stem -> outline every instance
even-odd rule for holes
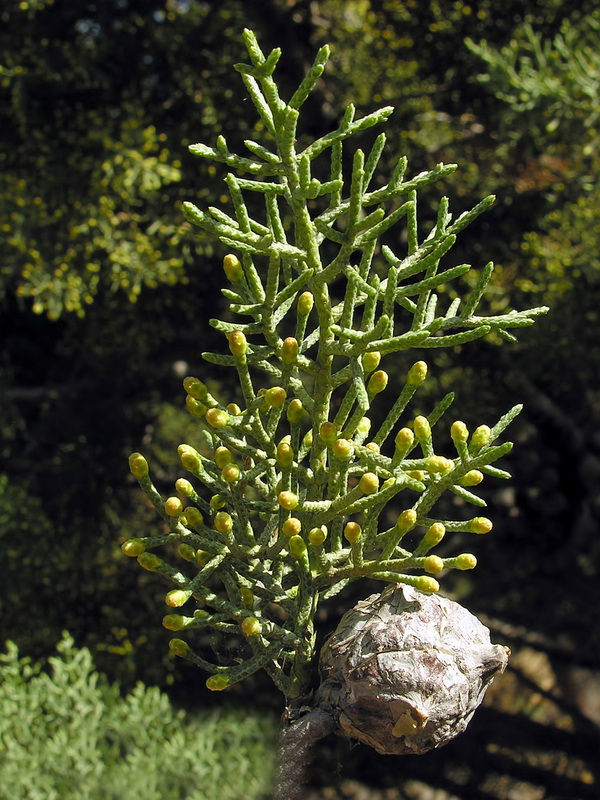
[[[317,706],[297,719],[291,720],[287,711],[281,723],[278,740],[277,759],[272,800],[302,800],[309,766],[312,760],[312,749],[318,741],[334,731],[336,724],[331,714]]]

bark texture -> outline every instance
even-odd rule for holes
[[[310,709],[302,709],[298,718],[293,720],[285,719],[282,723],[279,734],[277,759],[272,800],[300,800],[304,795],[307,769],[312,759],[312,747],[326,735],[333,732],[336,726],[335,720],[327,710],[317,707]]]

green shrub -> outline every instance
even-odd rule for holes
[[[166,694],[140,683],[125,697],[95,669],[89,649],[77,649],[67,633],[57,647],[59,655],[49,659],[49,674],[28,658],[20,658],[16,645],[8,641],[6,654],[0,655],[0,798],[26,800],[215,800],[257,800],[267,795],[270,781],[270,766],[276,725],[266,714],[253,711],[228,709],[202,711],[193,717],[173,708]]]

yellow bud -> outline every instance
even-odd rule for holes
[[[326,444],[332,444],[336,441],[338,433],[336,426],[331,422],[325,422],[320,425],[319,430],[319,434],[322,441]]]
[[[407,475],[412,478],[419,481],[423,481],[426,476],[425,472],[421,470],[411,470],[406,472]]]
[[[194,493],[194,489],[191,483],[187,480],[183,478],[178,478],[175,484],[176,491],[184,496],[189,498]]]
[[[304,557],[307,551],[306,545],[302,537],[298,535],[295,535],[289,538],[288,544],[288,548],[290,552],[295,558],[300,559]]]
[[[357,427],[357,433],[364,437],[368,436],[371,426],[371,420],[367,417],[362,417],[359,421]]]
[[[226,506],[226,502],[224,498],[219,494],[215,494],[210,498],[209,505],[212,510],[217,510],[222,508]]]
[[[145,545],[142,539],[137,538],[133,538],[126,541],[121,545],[121,549],[124,555],[131,557],[136,557],[140,555],[145,552]]]
[[[280,506],[287,510],[293,510],[297,507],[299,503],[299,499],[297,495],[290,491],[283,491],[279,493],[278,500]]]
[[[231,403],[227,404],[226,409],[231,415],[235,416],[239,416],[243,413],[239,405],[235,403]]]
[[[255,636],[261,633],[262,627],[260,622],[257,618],[253,617],[246,617],[242,622],[240,626],[243,633],[247,636]]]
[[[428,576],[421,576],[417,579],[416,588],[426,593],[434,593],[438,592],[440,587],[438,581]]]
[[[386,371],[378,370],[372,374],[367,385],[367,392],[370,397],[372,397],[379,393],[383,392],[387,386],[389,377]]]
[[[375,453],[379,453],[381,448],[380,447],[377,443],[373,442],[370,442],[365,445],[365,448]]]
[[[182,630],[185,626],[185,617],[179,614],[170,614],[163,617],[162,622],[163,627],[169,630],[173,631],[177,631]]]
[[[184,641],[180,639],[171,639],[169,643],[169,648],[172,653],[178,656],[183,657],[189,653],[190,649],[188,644]]]
[[[410,386],[418,386],[424,381],[427,375],[427,364],[423,361],[417,361],[410,369],[407,376],[407,384]]]
[[[319,546],[323,544],[327,537],[327,530],[325,526],[315,527],[311,529],[308,535],[308,539],[310,544],[314,546]]]
[[[293,337],[287,337],[283,342],[281,350],[281,359],[286,365],[294,364],[297,359],[299,351],[299,342]]]
[[[185,509],[180,521],[185,525],[188,525],[194,527],[202,527],[204,523],[202,515],[198,509],[194,506],[189,506]]]
[[[444,567],[443,560],[439,556],[435,555],[431,555],[426,557],[423,563],[423,566],[426,571],[431,573],[436,574],[442,571]]]
[[[164,506],[166,514],[170,517],[178,517],[182,514],[183,510],[183,505],[181,500],[177,497],[172,496],[168,498],[165,502]]]
[[[456,569],[463,570],[469,570],[475,568],[477,564],[477,560],[475,555],[469,553],[461,554],[454,559],[454,564]]]
[[[411,530],[415,526],[417,519],[417,513],[412,509],[406,509],[398,517],[395,526],[396,530],[401,533],[404,534]]]
[[[302,403],[299,399],[295,398],[290,401],[287,410],[287,420],[291,423],[296,423],[300,422],[304,410]]]
[[[227,278],[232,282],[240,281],[243,276],[243,271],[242,266],[238,258],[233,254],[227,254],[223,260],[223,268]]]
[[[438,474],[445,473],[454,468],[454,462],[451,460],[441,456],[431,456],[425,459],[425,467],[429,473]]]
[[[129,468],[132,475],[138,480],[140,480],[148,475],[148,464],[145,458],[142,454],[136,452],[130,455],[129,460]]]
[[[242,586],[240,589],[240,593],[243,604],[248,608],[252,608],[254,604],[254,596],[252,590],[246,586]]]
[[[178,448],[178,452],[182,465],[189,471],[196,474],[200,468],[200,459],[198,453],[192,448],[187,445],[180,445]]]
[[[479,484],[483,481],[484,477],[483,473],[478,470],[471,470],[467,472],[459,482],[460,486],[467,487],[471,486],[475,486]]]
[[[404,453],[411,447],[414,441],[414,434],[412,430],[406,427],[404,427],[398,431],[395,437],[395,445],[396,449]]]
[[[431,438],[431,428],[429,422],[427,418],[423,416],[417,416],[414,421],[414,433],[416,437],[420,442],[428,440]]]
[[[381,360],[381,355],[379,351],[371,351],[363,354],[361,359],[363,368],[367,373],[373,372],[378,367]]]
[[[445,527],[442,523],[436,522],[429,527],[425,533],[422,542],[422,544],[431,548],[440,543],[445,535]]]
[[[451,433],[451,437],[455,443],[463,443],[468,440],[469,432],[467,427],[465,423],[459,420],[452,423],[450,433]]]
[[[486,425],[480,425],[474,432],[472,436],[469,449],[473,452],[476,452],[488,445],[491,437],[491,429]]]
[[[202,568],[207,564],[211,557],[209,553],[203,550],[197,549],[195,556],[195,560],[198,565]]]
[[[233,461],[233,456],[227,447],[220,446],[215,449],[214,455],[214,459],[215,463],[219,469],[221,469]]]
[[[204,418],[207,410],[207,407],[201,402],[197,400],[190,395],[187,395],[185,400],[187,409],[192,416],[198,419]]]
[[[300,316],[307,316],[312,309],[314,302],[314,298],[311,292],[305,291],[299,296],[298,301],[298,312]]]
[[[344,536],[348,542],[352,544],[358,542],[361,537],[362,533],[361,527],[358,523],[351,521],[346,523],[344,530]]]
[[[195,377],[190,376],[183,379],[183,386],[186,392],[193,398],[199,401],[204,401],[207,395],[207,390],[205,384]]]
[[[240,329],[232,332],[228,335],[229,347],[230,351],[235,358],[238,359],[242,358],[246,354],[248,346],[245,334]]]
[[[178,545],[177,551],[180,557],[189,562],[194,562],[196,558],[196,550],[186,543],[182,543]]]
[[[153,572],[158,570],[162,564],[161,558],[152,553],[144,552],[137,557],[137,560],[140,566],[149,571]]]
[[[240,480],[241,474],[240,468],[235,464],[231,463],[226,465],[222,470],[221,474],[221,478],[226,482],[232,484],[236,483]]]
[[[217,531],[224,534],[232,532],[233,527],[233,520],[230,514],[226,512],[220,511],[215,514],[214,521],[214,526]]]
[[[483,534],[487,533],[492,530],[493,524],[488,518],[482,517],[478,517],[471,519],[468,525],[468,532],[479,534]]]
[[[282,526],[282,530],[283,534],[289,538],[292,536],[300,534],[302,528],[302,524],[299,518],[291,517],[284,521]]]
[[[377,492],[379,488],[379,478],[373,473],[367,472],[362,475],[359,482],[359,487],[363,494],[369,495]]]
[[[222,691],[226,689],[229,685],[229,681],[226,675],[222,673],[218,673],[209,677],[205,682],[206,688],[212,691]]]
[[[276,456],[277,463],[283,468],[287,468],[292,465],[294,457],[294,452],[288,441],[281,441],[277,447]]]
[[[354,446],[352,442],[346,439],[337,439],[332,445],[332,451],[334,456],[340,460],[347,461],[351,459],[354,453]]]
[[[168,592],[165,598],[165,602],[168,606],[173,607],[180,607],[186,603],[188,599],[192,596],[192,592],[188,590],[175,589]]]
[[[214,408],[207,409],[205,416],[206,422],[212,427],[219,429],[226,427],[230,421],[230,417],[227,411]]]
[[[267,405],[274,408],[280,408],[284,403],[287,397],[287,393],[285,389],[281,387],[276,386],[270,388],[265,391],[264,395]]]

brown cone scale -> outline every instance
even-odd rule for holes
[[[336,630],[323,647],[320,663],[322,681],[316,699],[319,706],[330,711],[337,723],[337,733],[358,740],[375,748],[380,754],[420,754],[443,745],[465,730],[494,676],[504,671],[508,660],[509,648],[491,643],[489,630],[473,615],[457,603],[441,596],[426,594],[409,586],[397,585],[362,601],[345,614]]]

